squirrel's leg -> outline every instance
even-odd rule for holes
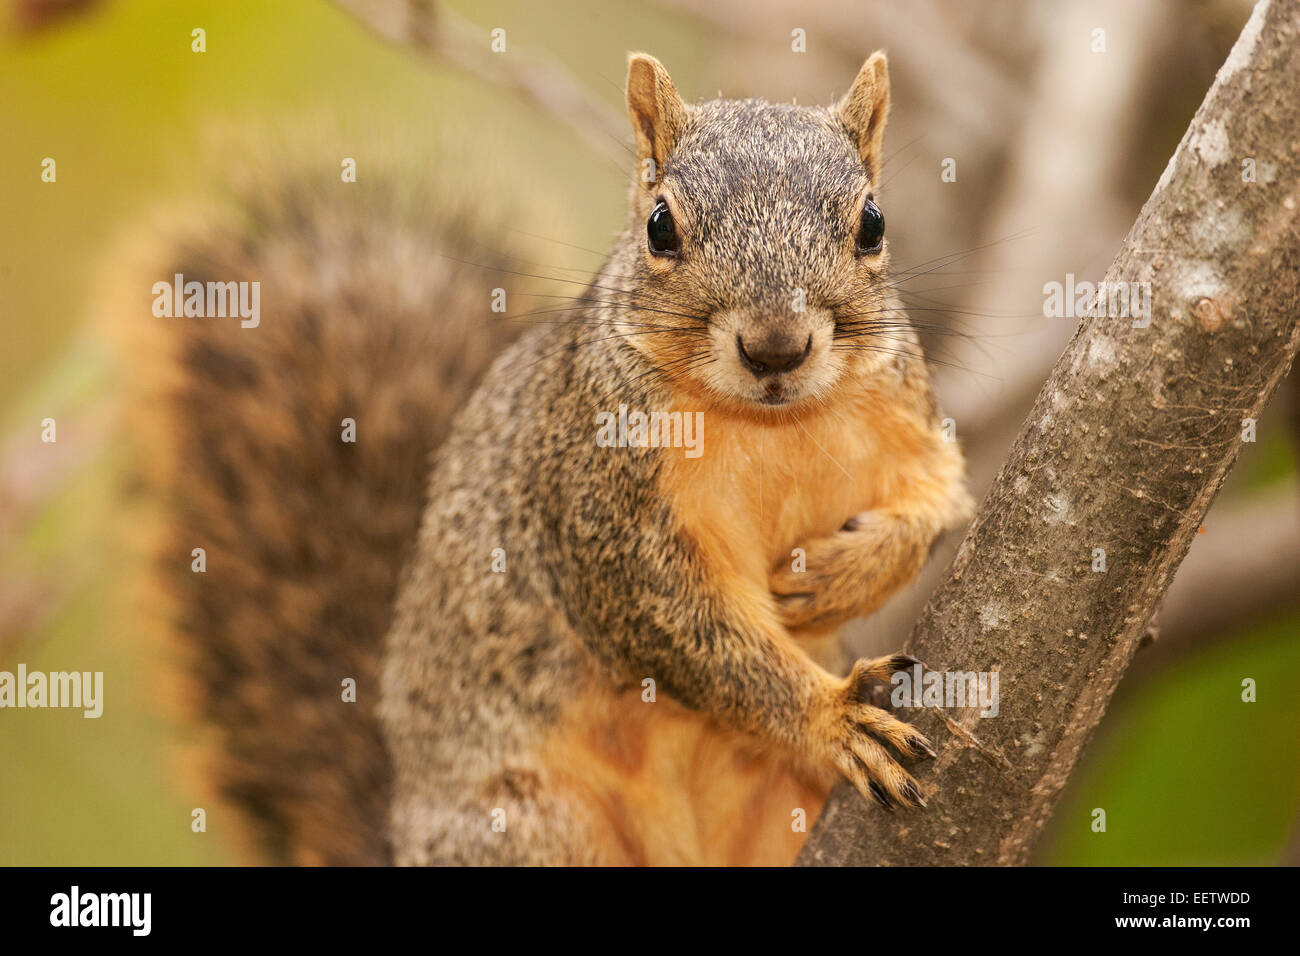
[[[852,618],[866,616],[880,607],[884,601],[919,572],[941,529],[936,523],[914,515],[905,515],[877,509],[853,517],[835,534],[806,543],[803,559],[782,564],[772,575],[770,584],[783,624],[791,629],[837,625]]]
[[[689,618],[669,623],[676,640],[668,637],[637,649],[648,668],[645,676],[659,677],[663,688],[689,706],[711,713],[725,724],[786,745],[814,766],[834,769],[866,795],[890,809],[897,804],[925,804],[914,780],[896,761],[887,747],[911,756],[934,756],[926,737],[886,711],[867,703],[871,681],[888,682],[893,671],[916,663],[910,658],[894,657],[858,661],[849,677],[839,679],[814,663],[776,621],[770,595],[732,583],[714,593],[716,598],[682,602],[678,609],[691,608]]]

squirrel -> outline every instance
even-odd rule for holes
[[[637,158],[626,229],[568,317],[515,336],[508,323],[484,319],[486,290],[510,284],[506,256],[466,263],[467,238],[488,234],[468,209],[414,201],[410,182],[344,204],[299,186],[278,199],[252,187],[237,217],[180,242],[163,239],[169,277],[269,279],[259,327],[167,318],[160,390],[143,411],[162,426],[148,470],[164,510],[160,560],[181,645],[190,653],[198,717],[220,734],[213,781],[251,822],[262,853],[274,862],[342,864],[791,864],[806,835],[791,817],[814,818],[839,777],[884,807],[925,806],[924,794],[899,761],[935,755],[924,735],[869,701],[870,686],[917,662],[901,654],[857,661],[845,677],[817,662],[845,620],[870,614],[920,570],[938,536],[971,516],[959,446],[944,438],[919,341],[893,293],[879,182],[890,97],[886,56],[874,52],[840,101],[828,108],[718,99],[687,105],[653,56],[630,54],[625,95]],[[698,422],[695,452],[638,434],[618,443],[597,440],[602,420],[643,410],[670,439],[678,422]],[[205,546],[206,573],[193,573],[184,557]],[[355,443],[339,440],[342,419],[355,421]],[[355,680],[355,703],[339,699],[345,680]]]

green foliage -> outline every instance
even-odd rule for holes
[[[1123,684],[1077,773],[1069,795],[1058,807],[1043,862],[1067,865],[1275,865],[1297,822],[1300,805],[1300,699],[1293,691],[1300,683],[1300,615],[1288,615],[1251,632],[1239,633],[1190,656],[1149,680]],[[1090,830],[1092,809],[1106,810],[1106,833]],[[1241,701],[1243,677],[1256,680],[1256,703]]]

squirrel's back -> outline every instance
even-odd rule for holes
[[[207,777],[250,821],[264,857],[274,862],[372,864],[392,858],[385,831],[390,770],[375,714],[380,643],[389,624],[400,572],[414,542],[424,501],[429,455],[447,433],[449,419],[512,333],[489,309],[491,289],[504,283],[494,269],[462,261],[485,254],[473,242],[485,229],[449,196],[369,163],[358,182],[341,183],[337,167],[290,161],[233,189],[226,203],[167,221],[142,262],[118,271],[107,307],[138,395],[149,503],[163,511],[154,560],[192,686],[194,717],[222,738],[203,755]],[[258,308],[210,314],[211,286]]]

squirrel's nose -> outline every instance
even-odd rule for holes
[[[810,333],[805,343],[800,346],[788,337],[779,335],[770,336],[753,341],[747,346],[742,337],[738,334],[736,341],[738,352],[743,364],[757,377],[791,371],[801,365],[811,352],[812,338]]]

